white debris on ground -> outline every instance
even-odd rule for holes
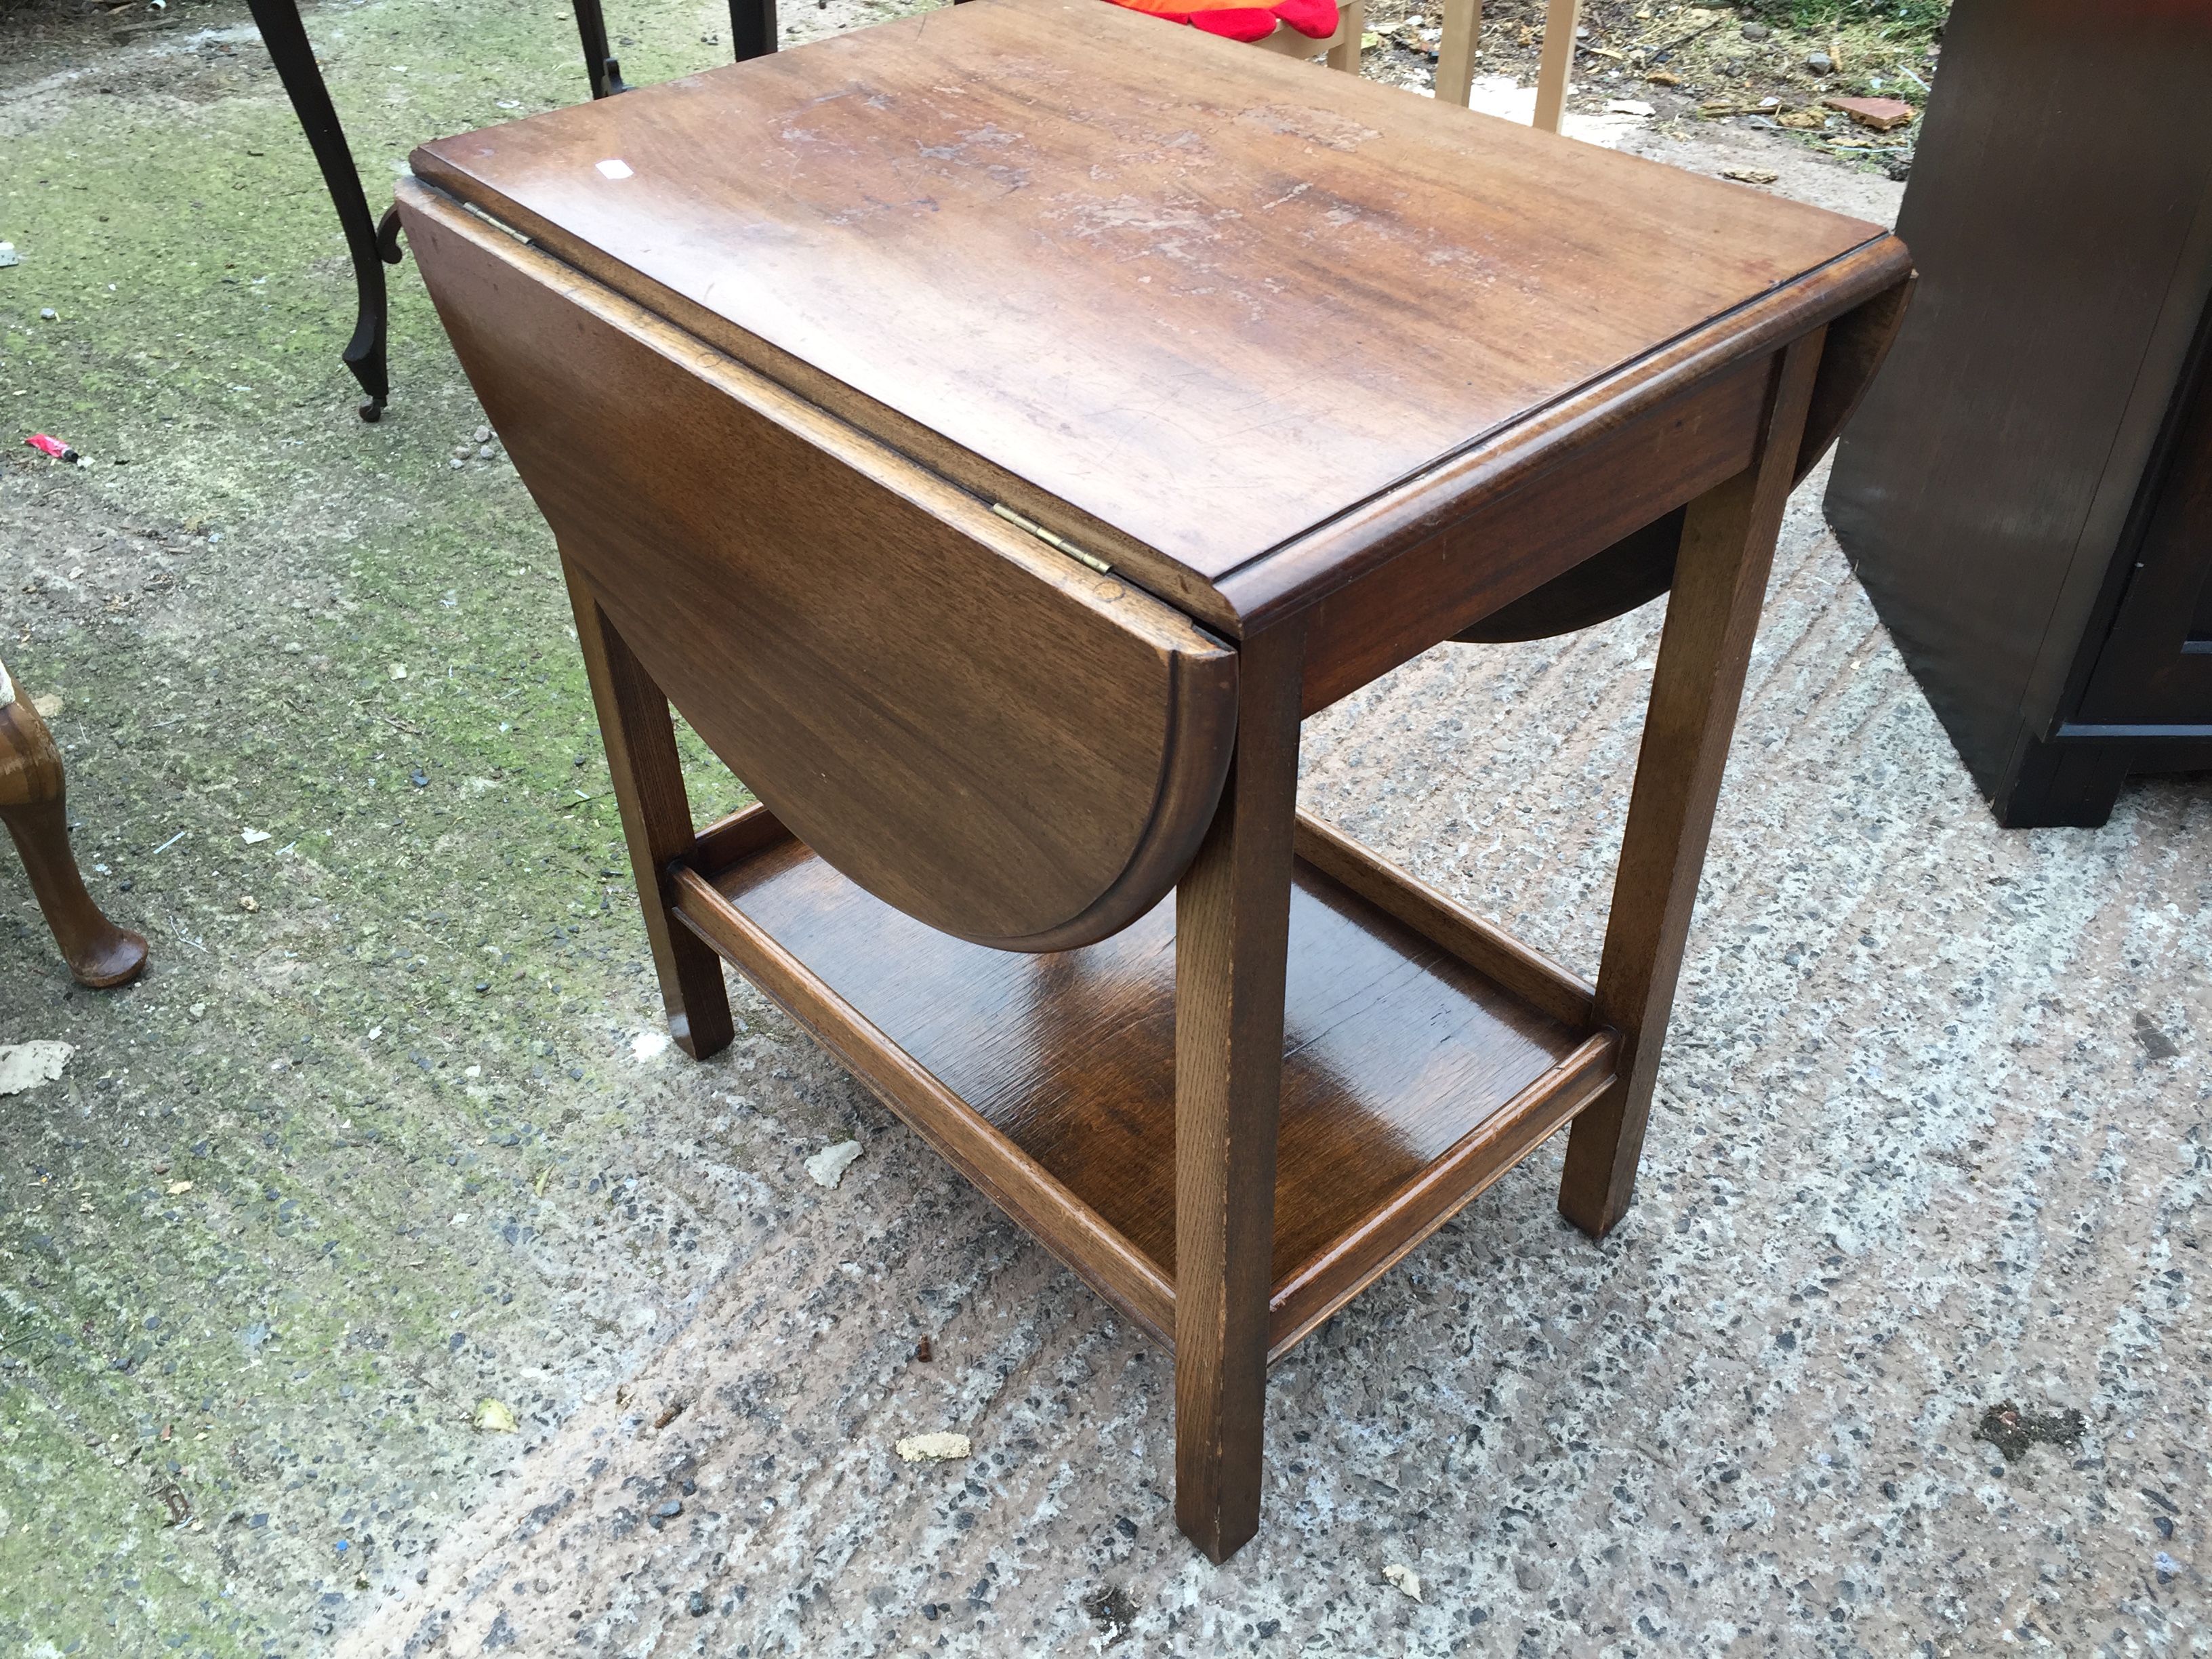
[[[646,1062],[658,1057],[672,1046],[672,1040],[665,1031],[640,1030],[633,1036],[630,1045],[633,1058],[639,1062]]]
[[[1382,1568],[1382,1577],[1407,1596],[1418,1602],[1423,1601],[1421,1583],[1417,1574],[1401,1564],[1391,1563]]]
[[[857,1139],[827,1146],[805,1161],[805,1168],[812,1180],[825,1188],[837,1188],[848,1167],[862,1154],[862,1146]]]
[[[64,1042],[42,1040],[0,1047],[0,1097],[15,1095],[60,1078],[75,1049],[73,1045]]]
[[[902,1438],[897,1442],[895,1449],[898,1456],[908,1464],[965,1459],[972,1455],[972,1445],[969,1436],[954,1432],[936,1432]]]

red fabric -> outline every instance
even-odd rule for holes
[[[1255,6],[1232,0],[1193,5],[1187,0],[1109,0],[1112,3],[1240,41],[1257,41],[1273,33],[1279,22],[1313,40],[1324,40],[1335,32],[1339,21],[1336,0],[1278,0],[1273,6]]]
[[[1199,11],[1188,14],[1186,20],[1194,27],[1239,41],[1249,42],[1262,40],[1273,33],[1279,21],[1274,9],[1240,7]]]
[[[1277,16],[1291,27],[1312,39],[1325,39],[1336,31],[1340,18],[1336,0],[1279,0],[1273,9]]]

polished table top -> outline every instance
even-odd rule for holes
[[[1300,64],[1087,0],[980,0],[643,90],[428,144],[412,158],[417,176],[513,225],[550,252],[979,491],[1021,507],[1201,616],[1222,617],[1203,588],[1636,364],[1717,327],[1800,278],[1891,240],[1880,227]]]

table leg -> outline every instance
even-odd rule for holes
[[[600,0],[576,0],[574,13],[581,42],[592,98],[599,100],[629,89],[621,76],[619,61],[611,55]]]
[[[1210,831],[1177,889],[1176,952],[1176,1515],[1180,1528],[1218,1564],[1249,1540],[1258,1527],[1289,908],[1294,827],[1303,621],[1246,640],[1239,653],[1240,703],[1236,755]]]
[[[399,263],[396,238],[382,245],[340,125],[294,0],[249,0],[249,8],[323,174],[349,246],[357,289],[357,321],[342,359],[368,396],[358,410],[363,421],[378,422],[390,396],[386,359],[387,301],[383,264]]]
[[[690,853],[696,836],[666,697],[611,624],[579,573],[563,561],[572,605],[672,1039],[693,1059],[705,1059],[727,1047],[734,1034],[719,957],[675,917],[666,871],[672,860]]]
[[[1432,79],[1435,100],[1466,107],[1471,100],[1471,85],[1480,36],[1482,0],[1445,0],[1437,64]]]
[[[1533,119],[1534,129],[1558,133],[1565,100],[1571,83],[1581,0],[1548,0]]]
[[[1326,63],[1331,70],[1357,75],[1361,72],[1362,43],[1365,29],[1365,0],[1340,0],[1340,43],[1327,54]]]
[[[742,62],[776,52],[778,24],[775,0],[730,0],[733,60]]]
[[[1820,330],[1784,349],[1777,370],[1757,459],[1750,468],[1691,502],[1686,514],[1651,692],[1596,989],[1595,1022],[1622,1035],[1616,1083],[1573,1122],[1559,1203],[1561,1212],[1593,1237],[1602,1237],[1623,1217],[1631,1200],[1656,1073],[1723,771],[1825,332]]]
[[[0,816],[16,846],[33,891],[73,976],[88,987],[104,989],[136,978],[147,958],[146,940],[116,926],[99,909],[86,890],[70,847],[65,800],[66,778],[60,752],[34,707],[0,664]]]

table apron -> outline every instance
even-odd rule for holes
[[[1304,714],[1316,713],[1752,465],[1776,358],[1769,355],[1742,362],[1656,406],[1508,493],[1456,520],[1318,602],[1310,627],[1302,701]]]

